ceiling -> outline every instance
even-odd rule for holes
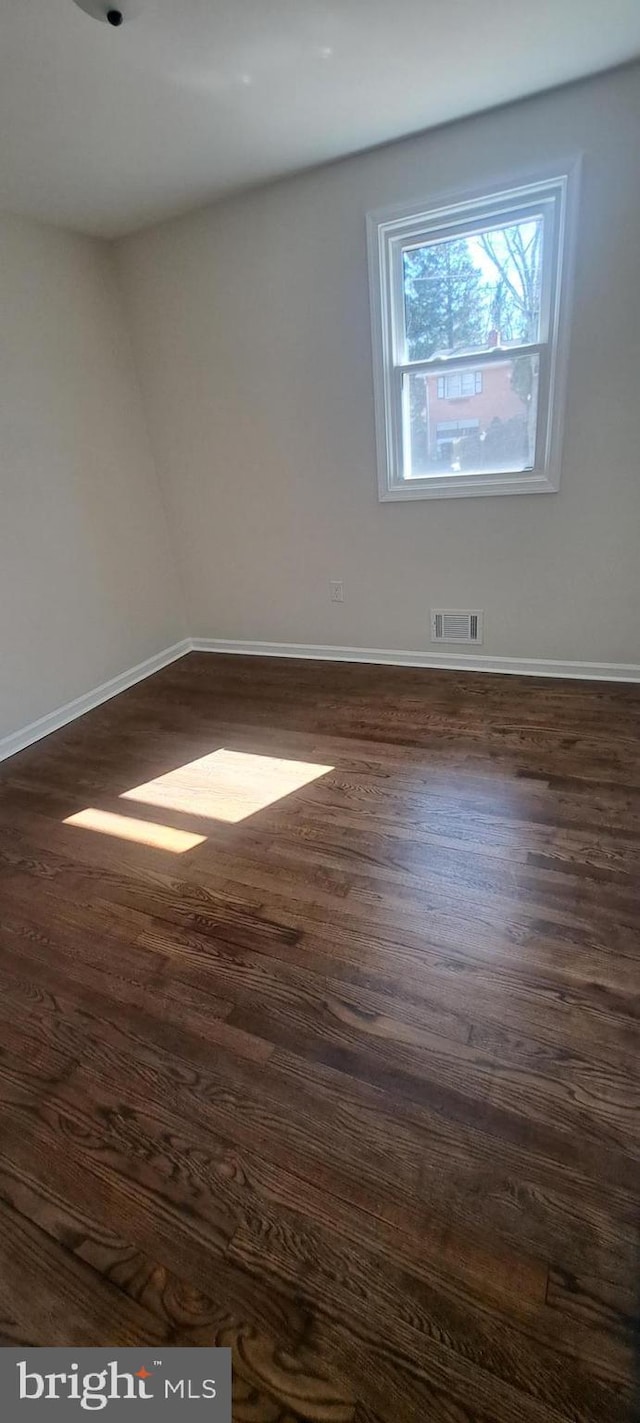
[[[103,236],[115,236],[236,189],[334,158],[612,66],[640,54],[640,0],[452,0],[119,0],[126,19],[119,30],[93,20],[70,0],[0,0],[0,206]]]

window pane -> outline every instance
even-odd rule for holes
[[[534,467],[539,373],[539,357],[532,355],[510,357],[483,365],[479,387],[475,368],[448,373],[444,376],[422,371],[404,374],[403,383],[403,400],[405,427],[405,479],[420,478],[431,475],[485,472],[523,472]],[[444,380],[444,396],[438,393]],[[465,390],[463,396],[451,392]]]
[[[403,286],[408,359],[413,360],[454,353],[538,341],[541,291],[543,219],[535,216],[511,224],[405,249],[403,253]]]

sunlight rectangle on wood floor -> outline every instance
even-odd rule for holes
[[[123,798],[168,810],[236,824],[332,771],[332,766],[221,749],[123,793]]]
[[[165,850],[177,854],[181,854],[204,843],[206,837],[160,824],[119,815],[91,807],[66,819],[63,823],[152,847]]]

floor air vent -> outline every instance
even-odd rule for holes
[[[444,610],[431,610],[431,640],[435,642],[474,644],[481,644],[483,640],[483,613],[478,611]]]

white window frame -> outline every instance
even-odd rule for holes
[[[574,156],[545,170],[491,182],[479,190],[441,194],[427,201],[410,202],[367,214],[379,494],[381,502],[485,495],[557,492],[559,487],[577,215],[580,156]],[[529,215],[542,215],[544,224],[541,316],[538,342],[410,361],[406,348],[402,253],[423,239],[441,239]],[[405,374],[422,371],[440,375],[462,368],[486,369],[492,362],[508,360],[510,353],[539,355],[539,383],[534,468],[520,472],[444,472],[409,478],[404,476],[405,446],[408,437],[403,414],[402,385]]]

